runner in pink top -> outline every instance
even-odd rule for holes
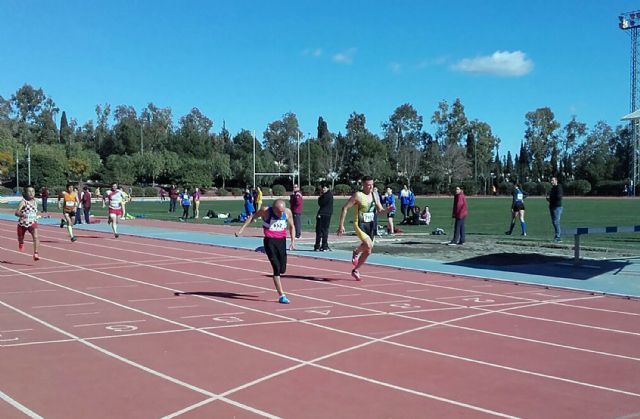
[[[279,302],[283,304],[288,304],[289,300],[284,293],[282,288],[280,276],[286,272],[287,259],[286,246],[287,230],[291,238],[290,250],[295,249],[295,236],[292,212],[286,207],[285,202],[281,199],[277,199],[271,207],[263,207],[253,214],[249,216],[240,229],[236,234],[236,237],[242,234],[246,226],[250,224],[254,218],[262,218],[263,222],[264,244],[264,249],[273,269],[273,279],[275,287],[279,295]]]

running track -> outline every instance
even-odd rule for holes
[[[2,222],[0,233],[0,417],[93,418],[159,417],[204,418],[256,417],[327,418],[510,417],[599,418],[640,417],[640,303],[635,300],[449,275],[372,266],[362,269],[363,282],[350,280],[348,262],[291,256],[283,284],[292,304],[278,305],[265,255],[251,251],[125,236],[117,240],[106,234],[78,230],[78,242],[70,244],[64,230],[46,226],[41,228],[41,262],[32,262],[29,242],[24,255],[17,251],[14,222]]]

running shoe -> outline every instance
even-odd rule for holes
[[[115,236],[116,239],[119,238],[119,234],[116,233]]]
[[[38,253],[34,253],[33,255],[33,259],[34,261],[38,261],[40,259]]]
[[[282,304],[289,304],[290,302],[286,296],[284,294],[280,296],[278,302]]]
[[[70,238],[71,242],[73,242],[77,241],[77,238],[74,236]]]
[[[361,277],[359,271],[355,269],[353,269],[351,273],[352,277],[357,281],[360,281],[361,279]]]
[[[20,252],[23,252],[25,247],[24,244],[25,243],[19,243],[19,244],[18,248]]]
[[[359,259],[359,254],[354,251],[353,250],[352,257],[352,264],[354,267],[357,266]]]

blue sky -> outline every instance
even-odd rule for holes
[[[195,106],[214,121],[214,131],[220,131],[223,119],[233,135],[243,128],[256,131],[260,138],[268,123],[281,118],[287,111],[297,113],[302,132],[315,135],[318,117],[323,116],[332,132],[344,131],[350,112],[365,113],[368,128],[377,134],[397,106],[410,102],[424,118],[426,131],[433,132],[430,119],[439,101],[461,99],[468,118],[488,122],[501,141],[501,154],[517,151],[524,132],[525,113],[548,105],[563,126],[574,116],[591,126],[602,119],[615,127],[629,110],[630,36],[617,27],[619,13],[640,9],[638,1],[569,0],[417,1],[182,1],[62,1],[0,0],[0,95],[7,98],[26,82],[41,89],[80,124],[95,117],[96,104],[133,105],[138,112],[149,103],[171,108],[176,121]]]

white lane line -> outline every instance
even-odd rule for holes
[[[310,307],[298,307],[292,308],[276,309],[275,311],[281,312],[282,311],[290,311],[309,310],[319,309],[328,308],[332,308],[335,306],[312,306]]]
[[[0,295],[23,294],[33,293],[46,292],[56,292],[60,290],[54,289],[44,289],[42,290],[34,290],[18,291],[14,291],[0,292]],[[24,274],[20,272],[16,274],[21,276]]]
[[[82,313],[73,313],[65,314],[65,316],[76,316],[93,315],[100,314],[100,312],[86,312]]]
[[[33,309],[46,308],[51,308],[68,307],[79,306],[92,305],[97,304],[94,302],[87,302],[83,303],[72,303],[68,304],[52,305],[36,306],[32,306]]]
[[[482,297],[482,295],[477,294],[473,294],[471,295],[462,295],[458,296],[442,297],[437,297],[434,299],[438,300],[442,300],[455,299],[467,298]]]
[[[126,300],[129,302],[140,302],[157,301],[170,300],[174,300],[179,296],[174,296],[172,297],[152,298],[142,299],[138,299]]]
[[[375,305],[384,304],[403,303],[408,302],[416,302],[418,301],[405,299],[406,300],[398,300],[386,301],[370,302],[358,304],[361,306]]]
[[[0,392],[0,398],[27,416],[34,419],[42,419],[44,418],[33,411],[1,391]]]
[[[336,295],[336,297],[350,297],[363,295],[359,293],[355,293],[353,294],[344,294]]]
[[[99,323],[81,324],[75,325],[72,327],[86,327],[95,326],[106,325],[121,324],[138,323],[147,321],[144,319],[140,319],[142,320],[124,320],[120,321],[104,322]]]
[[[199,315],[183,316],[179,318],[186,319],[194,318],[209,317],[214,317],[229,316],[240,315],[246,313],[244,312],[235,312],[231,313],[223,313],[207,314]]]
[[[178,285],[189,284],[204,283],[208,283],[212,282],[208,280],[203,280],[201,281],[187,281],[171,282],[167,282],[166,285]]]
[[[199,307],[199,305],[185,305],[181,306],[172,306],[166,307],[169,309],[175,309],[192,308]]]
[[[5,333],[18,332],[31,331],[35,329],[27,328],[29,329],[23,329],[5,330],[0,330],[0,333]]]
[[[107,289],[116,288],[130,288],[137,287],[137,285],[114,285],[110,286],[100,286],[90,287],[84,288],[87,290]]]

